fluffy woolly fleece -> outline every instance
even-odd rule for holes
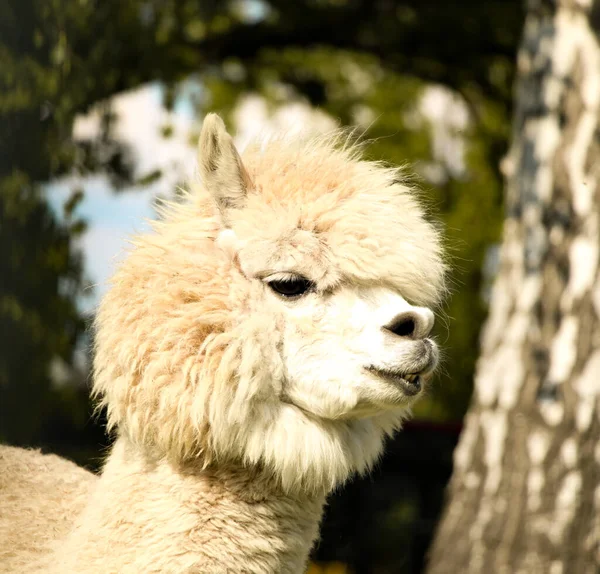
[[[249,146],[241,159],[221,119],[212,114],[205,119],[199,143],[199,179],[182,200],[165,206],[153,232],[136,238],[97,314],[94,392],[117,438],[99,479],[65,462],[29,451],[6,448],[2,452],[0,543],[0,572],[302,573],[315,538],[326,495],[356,472],[366,472],[380,455],[385,438],[397,429],[437,363],[437,346],[428,336],[433,322],[432,308],[443,297],[445,269],[438,230],[427,221],[413,189],[405,183],[400,170],[360,159],[360,148],[340,133],[318,138],[274,138]],[[23,517],[25,501],[30,509],[45,502],[48,511],[38,512],[33,524]],[[61,528],[51,521],[61,514]]]

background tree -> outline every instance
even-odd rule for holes
[[[448,506],[431,553],[430,572],[510,572],[545,573],[596,572],[600,559],[600,502],[598,484],[600,473],[600,385],[600,294],[599,287],[600,147],[599,143],[600,95],[600,2],[529,0],[525,30],[518,58],[518,77],[512,145],[507,161],[506,215],[500,271],[496,279],[477,372],[474,397],[456,455]]]

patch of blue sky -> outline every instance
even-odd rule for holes
[[[147,190],[139,189],[132,189],[114,192],[105,176],[97,175],[77,182],[77,186],[84,190],[83,200],[78,204],[74,215],[85,220],[90,225],[102,225],[125,229],[131,228],[133,223],[140,223],[146,229],[147,225],[143,220],[155,218],[155,214],[152,205],[152,197]],[[63,214],[63,207],[76,185],[76,182],[67,178],[49,183],[45,188],[48,200],[56,215],[62,218]]]
[[[150,231],[149,220],[155,218],[155,212],[152,205],[153,197],[147,191],[139,190],[114,192],[104,176],[95,176],[78,182],[84,190],[84,197],[75,210],[75,216],[88,222],[88,228],[79,241],[78,247],[84,253],[84,275],[93,285],[78,302],[80,309],[84,312],[88,313],[93,311],[107,287],[107,280],[111,276],[126,250],[129,236]],[[49,203],[58,217],[62,217],[64,203],[70,196],[75,182],[65,179],[48,184],[45,189]]]
[[[148,220],[156,218],[153,202],[157,194],[166,197],[172,194],[176,183],[191,175],[195,166],[195,151],[188,145],[189,133],[197,114],[197,102],[202,96],[202,88],[197,78],[192,78],[181,84],[172,115],[163,109],[164,88],[160,84],[154,83],[130,92],[116,96],[114,100],[119,119],[117,135],[131,146],[136,160],[136,173],[138,177],[158,167],[164,172],[161,180],[146,188],[130,188],[117,192],[112,189],[106,176],[100,174],[83,178],[67,177],[45,184],[46,198],[57,217],[62,218],[65,204],[76,186],[84,190],[83,200],[78,204],[74,215],[86,221],[89,227],[80,240],[79,246],[84,255],[84,273],[96,288],[79,302],[82,310],[91,312],[106,289],[107,281],[127,248],[128,238],[132,235],[150,231]],[[93,135],[96,123],[93,114],[82,119],[81,125],[88,135]],[[171,122],[175,129],[173,137],[165,139],[160,135],[162,126]]]

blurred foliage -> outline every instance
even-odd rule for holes
[[[91,171],[107,165],[115,184],[128,179],[130,170],[126,160],[127,150],[111,139],[108,120],[100,142],[73,142],[71,134],[74,115],[87,99],[89,78],[81,74],[82,60],[73,55],[76,38],[68,34],[72,29],[85,38],[91,12],[76,7],[86,3],[38,2],[1,2],[0,10],[0,439],[16,444],[42,443],[47,428],[58,421],[66,421],[76,428],[83,428],[88,410],[87,397],[68,388],[57,389],[51,385],[52,371],[58,367],[72,363],[75,346],[83,329],[84,323],[76,304],[85,287],[80,254],[74,249],[78,238],[85,230],[85,223],[73,215],[83,191],[75,189],[64,207],[64,216],[59,221],[47,203],[40,183],[72,170]]]
[[[311,562],[308,567],[307,574],[349,574],[348,566],[340,562],[322,563]]]
[[[79,257],[73,254],[72,243],[77,231],[77,224],[60,226],[41,197],[38,190],[24,173],[15,170],[10,174],[3,173],[0,182],[0,338],[0,439],[10,438],[11,442],[26,444],[39,436],[41,427],[50,414],[53,401],[49,384],[49,371],[53,360],[70,361],[73,347],[81,330],[82,322],[75,307],[75,298],[81,286],[81,263]]]
[[[0,349],[0,417],[11,411],[23,415],[9,432],[4,422],[0,434],[16,443],[36,438],[52,394],[49,370],[55,356],[70,364],[82,321],[75,305],[84,285],[75,244],[85,224],[67,216],[59,220],[48,208],[42,183],[68,173],[106,172],[116,187],[132,181],[132,154],[113,135],[118,119],[109,105],[110,95],[156,80],[166,87],[165,106],[173,107],[182,81],[194,74],[204,85],[198,111],[210,108],[230,115],[242,96],[251,92],[262,94],[272,107],[295,100],[310,102],[346,124],[360,124],[374,144],[368,149],[371,157],[424,169],[433,162],[431,126],[413,119],[424,87],[436,82],[453,90],[467,104],[472,120],[465,132],[467,170],[457,175],[438,162],[441,173],[434,184],[421,181],[433,208],[444,218],[454,267],[454,294],[447,309],[450,335],[442,324],[438,334],[447,350],[447,375],[418,410],[419,415],[439,419],[460,418],[466,409],[485,306],[480,296],[482,262],[487,248],[498,238],[501,218],[501,181],[497,166],[507,146],[515,54],[522,21],[521,0],[471,0],[449,3],[438,0],[235,0],[6,0],[0,3],[0,312],[2,345]],[[96,139],[75,141],[71,135],[75,116],[94,107],[102,113],[102,131]],[[161,174],[153,172],[135,184],[152,182]],[[67,211],[71,214],[79,196],[76,189]],[[165,124],[162,135],[169,137],[173,128]]]

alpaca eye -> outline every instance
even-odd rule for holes
[[[307,279],[300,277],[281,280],[268,281],[267,284],[273,291],[282,296],[290,298],[299,296],[304,294],[313,287],[313,283]]]

